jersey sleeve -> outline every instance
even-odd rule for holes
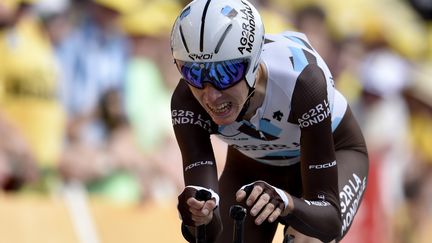
[[[191,185],[200,186],[212,189],[218,193],[217,171],[215,158],[210,138],[210,136],[217,127],[206,112],[201,106],[195,98],[186,83],[181,80],[174,91],[171,101],[171,110],[172,122],[177,142],[181,151],[183,164],[183,172],[185,185]]]
[[[341,223],[338,190],[338,182],[337,163],[335,159],[335,153],[333,137],[331,125],[331,109],[327,91],[328,87],[323,71],[315,64],[307,65],[299,76],[295,86],[291,102],[292,110],[289,118],[290,122],[294,123],[299,125],[301,132],[300,144],[301,146],[301,174],[303,189],[302,198],[294,198],[294,210],[286,219],[290,225],[304,234],[318,238],[325,242],[329,241],[337,237],[340,231]]]

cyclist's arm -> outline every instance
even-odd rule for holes
[[[212,147],[210,136],[217,127],[211,120],[209,116],[194,97],[186,83],[181,80],[174,91],[171,102],[171,111],[173,127],[177,141],[181,151],[183,163],[183,173],[185,186],[203,187],[212,190],[218,194],[218,182],[217,171],[214,153]],[[216,208],[211,221],[207,226],[207,234],[208,239],[215,239],[221,230],[219,210]],[[190,241],[194,241],[194,232],[190,219],[183,219],[182,230],[183,236]],[[183,210],[186,210],[186,215],[189,210],[183,207],[186,207],[189,195],[188,190],[191,188],[186,188],[179,197],[179,204],[178,206],[181,215]]]
[[[173,126],[176,138],[182,154],[184,181],[186,186],[190,185],[208,188],[218,192],[218,184],[216,163],[210,139],[210,135],[215,128],[215,124],[211,120],[209,116],[194,97],[186,83],[184,81],[180,81],[173,94],[171,102],[171,111]]]
[[[338,191],[337,166],[335,158],[335,152],[331,124],[330,106],[327,95],[327,84],[322,70],[316,64],[310,64],[303,71],[298,78],[294,91],[292,99],[292,111],[289,118],[291,122],[299,124],[301,131],[301,171],[303,191],[302,199],[293,197],[294,210],[284,219],[297,230],[307,235],[318,238],[324,241],[329,241],[335,238],[340,232],[341,224]]]

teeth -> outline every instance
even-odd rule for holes
[[[222,113],[228,111],[232,105],[231,104],[230,102],[225,102],[227,103],[223,103],[217,106],[216,107],[207,105],[210,110],[215,113]]]

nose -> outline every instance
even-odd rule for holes
[[[209,84],[204,84],[204,90],[203,88],[204,95],[207,101],[212,102],[216,101],[222,95],[221,91],[217,90],[213,85]]]

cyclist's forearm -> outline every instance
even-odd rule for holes
[[[215,160],[212,158],[207,158],[209,159],[204,159],[196,161],[188,162],[183,162],[183,170],[184,182],[186,186],[190,185],[199,186],[211,189],[217,192],[218,190],[218,186],[217,169]]]
[[[293,205],[293,210],[286,217],[280,217],[280,221],[285,224],[291,226],[296,230],[306,235],[319,239],[324,242],[328,242],[336,238],[340,233],[341,225],[341,221],[337,207],[326,201],[313,201],[305,200],[294,197],[292,197]]]
[[[215,160],[210,142],[202,142],[200,147],[196,147],[194,150],[192,145],[179,142],[182,154],[183,160],[183,170],[184,182],[186,186],[190,185],[199,186],[212,189],[218,193],[218,186],[217,169]]]

